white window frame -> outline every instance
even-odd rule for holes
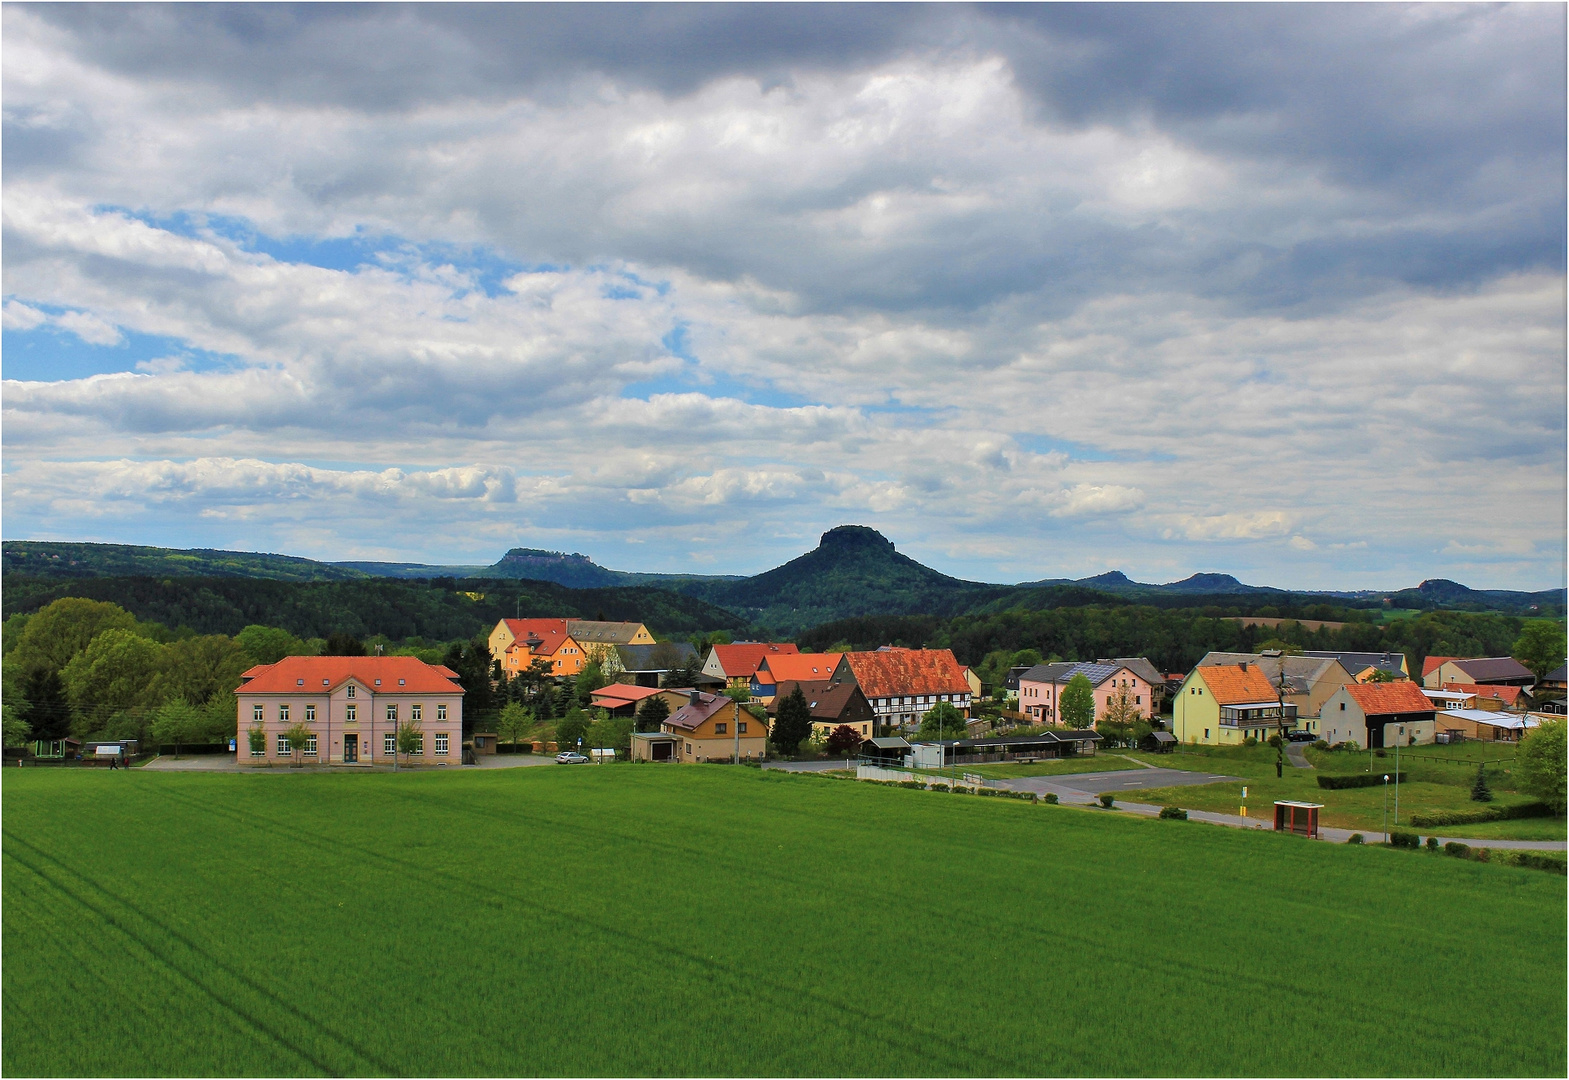
[[[258,702],[253,705],[253,723],[264,723],[264,706]]]
[[[423,732],[414,731],[415,747],[412,752],[413,756],[423,756],[424,748]]]
[[[422,720],[422,704],[411,704],[411,720],[417,722]]]
[[[388,703],[385,709],[385,720],[390,723],[398,723],[398,705],[395,703]]]
[[[447,719],[447,704],[437,704],[437,721],[443,721]]]
[[[288,739],[284,735],[280,734],[276,736],[276,748],[277,756],[284,757],[292,755],[292,748]]]
[[[396,737],[394,733],[385,733],[383,740],[383,756],[390,756],[396,754]]]
[[[278,705],[278,719],[280,723],[288,723],[290,719],[290,705],[286,703],[282,703]]]
[[[357,722],[357,704],[347,704],[345,707],[345,716],[344,718],[346,722]]]
[[[304,749],[304,756],[317,756],[317,738],[315,734],[312,734],[307,737]]]
[[[346,689],[346,697],[351,698],[356,697],[356,686],[351,683]]]
[[[316,706],[313,704],[305,704],[305,722],[314,722],[316,719]]]
[[[437,755],[447,755],[449,752],[449,734],[446,732],[436,732],[434,738],[434,753]]]

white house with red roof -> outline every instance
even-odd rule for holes
[[[785,655],[796,655],[799,651],[795,644],[774,642],[743,642],[739,643],[713,646],[701,672],[712,679],[723,679],[727,688],[749,689],[760,666],[767,658]]]
[[[412,756],[417,764],[461,763],[463,690],[453,670],[404,656],[322,657],[291,656],[270,665],[258,665],[243,673],[241,686],[234,691],[237,702],[237,756],[239,763],[274,764],[292,760],[294,750],[283,733],[298,723],[314,733],[302,749],[305,762],[352,765],[392,762],[399,724],[416,729],[418,749]]]
[[[916,649],[885,647],[876,651],[843,653],[831,681],[857,685],[871,705],[880,728],[909,729],[919,724],[923,715],[941,701],[951,704],[968,719],[971,706],[972,689],[963,669],[949,649]]]
[[[1342,685],[1325,703],[1320,714],[1319,736],[1330,744],[1351,743],[1364,749],[1378,749],[1397,745],[1430,744],[1435,740],[1435,705],[1416,683],[1409,681]]]

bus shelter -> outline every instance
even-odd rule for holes
[[[1276,801],[1274,805],[1275,811],[1275,831],[1286,831],[1315,838],[1319,837],[1319,812],[1324,805],[1293,801]]]

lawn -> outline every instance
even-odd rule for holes
[[[723,767],[614,766],[408,774],[218,774],[44,770],[8,772],[3,787],[3,1071],[8,1075],[622,1075],[1564,1075],[1566,900],[1563,879],[1540,871],[1081,810]],[[1479,971],[1508,972],[1508,1033],[1464,991]],[[1304,1023],[1237,1023],[1264,1008],[1314,1018]],[[1434,912],[1509,911],[1509,919],[1441,919]],[[1251,916],[1264,910],[1284,932],[1258,931]]]
[[[1005,779],[1023,777],[1057,775],[1139,769],[1139,765],[1119,755],[1107,753],[1087,756],[1076,756],[1063,759],[1026,763],[998,763],[963,765],[957,767],[960,772],[969,772],[993,779]],[[944,774],[952,772],[953,766],[940,770]]]

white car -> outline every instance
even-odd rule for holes
[[[560,752],[555,759],[555,763],[560,764],[568,764],[587,763],[591,760],[586,756],[576,752]]]

